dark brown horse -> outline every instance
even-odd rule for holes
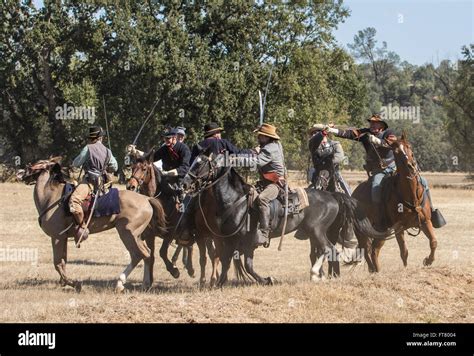
[[[117,282],[116,291],[120,292],[124,291],[124,285],[128,276],[141,260],[145,261],[143,285],[145,290],[151,286],[153,279],[153,267],[152,263],[153,249],[153,243],[155,236],[165,234],[166,220],[164,210],[159,202],[139,194],[121,190],[119,194],[120,204],[120,213],[92,219],[89,226],[90,233],[93,234],[111,229],[115,227],[124,245],[130,253],[131,262],[120,275]],[[81,288],[81,282],[70,279],[66,274],[67,252],[67,246],[68,238],[74,236],[73,229],[73,217],[64,208],[63,194],[65,185],[65,181],[60,164],[60,157],[39,161],[29,166],[24,170],[19,172],[17,176],[27,184],[35,184],[34,199],[39,216],[38,221],[43,231],[51,238],[53,250],[53,260],[54,266],[60,276],[60,282],[63,286],[67,285],[73,287],[79,292]]]
[[[169,187],[162,183],[162,178],[159,171],[154,169],[153,162],[147,159],[152,156],[149,154],[144,157],[136,160],[132,167],[132,176],[127,183],[127,189],[140,192],[140,193],[151,197],[155,197],[161,201],[167,213],[170,232],[164,241],[159,254],[167,254],[168,246],[176,236],[178,243],[183,240],[175,235],[175,228],[181,215],[177,207]],[[181,233],[189,233],[187,241],[195,242],[198,246],[200,255],[200,285],[202,286],[206,283],[205,270],[207,262],[206,248],[213,263],[213,273],[211,279],[211,286],[215,283],[217,279],[215,264],[216,259],[211,239],[207,238],[208,234],[204,233],[205,229],[200,218],[196,215],[196,230],[201,232],[192,237],[190,232],[186,231],[186,226],[182,229],[180,229]],[[187,258],[183,261],[187,270],[189,275],[193,277],[192,256],[192,243],[185,246],[178,245],[177,253],[172,257],[175,262],[177,258],[177,254],[182,249],[186,250],[187,254]],[[180,221],[180,225],[187,225],[188,221]]]
[[[377,220],[377,214],[385,214],[386,225],[391,228],[396,224],[403,227],[397,230],[396,237],[400,250],[400,255],[404,265],[407,267],[408,251],[403,231],[412,228],[418,228],[428,237],[430,245],[430,255],[424,259],[423,264],[427,266],[432,264],[435,258],[435,251],[437,247],[437,243],[431,218],[431,209],[430,202],[425,193],[425,189],[422,183],[420,173],[411,147],[404,132],[400,139],[391,144],[394,153],[397,170],[396,174],[387,178],[384,183],[383,198],[385,205],[385,212],[380,212],[371,201],[371,187],[368,181],[361,183],[355,190],[352,196],[360,201],[363,205],[372,222]],[[372,260],[376,272],[380,271],[380,264],[378,259],[380,251],[385,242],[384,240],[374,240],[372,246]]]

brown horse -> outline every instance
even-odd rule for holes
[[[130,254],[131,262],[119,276],[116,287],[116,292],[124,291],[124,285],[128,276],[143,258],[145,264],[144,269],[143,288],[147,289],[151,286],[153,279],[153,268],[152,263],[154,235],[162,235],[166,233],[166,220],[164,210],[159,202],[144,196],[128,191],[119,191],[120,207],[120,214],[91,219],[89,229],[92,234],[116,228],[123,243]],[[34,200],[39,216],[38,221],[43,231],[51,237],[53,250],[53,262],[56,270],[60,276],[60,284],[73,287],[78,293],[81,289],[82,283],[68,278],[66,272],[68,238],[74,236],[73,229],[73,217],[67,213],[64,207],[63,194],[65,182],[60,164],[61,158],[57,157],[46,160],[42,160],[27,166],[26,170],[21,171],[16,175],[27,184],[35,184],[34,193]]]
[[[388,227],[393,227],[396,223],[403,228],[397,230],[396,237],[400,250],[400,255],[405,267],[407,267],[408,251],[404,236],[404,230],[411,228],[418,228],[428,237],[430,244],[430,255],[424,259],[423,264],[427,266],[433,264],[437,243],[431,218],[431,208],[429,199],[425,194],[425,189],[422,184],[419,170],[411,146],[407,140],[404,132],[400,139],[391,144],[394,153],[397,170],[396,174],[384,180],[383,197],[385,204],[385,216]],[[375,205],[371,203],[371,185],[367,181],[360,184],[355,190],[352,196],[362,203],[372,222],[376,221],[377,214],[384,213],[377,210]],[[380,264],[378,260],[380,251],[385,242],[384,240],[374,240],[372,246],[371,257],[376,272],[380,271]]]
[[[154,169],[153,163],[146,158],[152,156],[149,154],[144,157],[138,159],[132,166],[132,176],[128,181],[126,186],[128,190],[138,191],[142,194],[159,199],[165,208],[169,222],[169,233],[163,243],[160,254],[166,254],[170,243],[174,239],[176,231],[174,229],[180,219],[180,214],[176,206],[172,192],[168,191],[165,184],[162,184],[162,178],[159,172]],[[206,237],[205,229],[200,218],[196,216],[195,222],[196,226],[196,230],[201,232],[192,238],[190,235],[188,241],[195,241],[199,248],[200,260],[200,285],[202,286],[206,283],[205,270],[207,262],[206,251],[206,247],[213,264],[213,270],[211,280],[211,286],[217,281],[217,268],[215,265],[218,261],[214,252],[214,247],[211,240]],[[178,245],[178,249],[173,257],[173,261],[176,261],[179,251],[184,248],[187,253],[187,258],[184,262],[189,275],[193,277],[192,266],[192,245]],[[181,233],[188,233],[186,226],[182,226]],[[188,221],[180,221],[180,225],[187,225]],[[184,240],[177,238],[178,242]]]

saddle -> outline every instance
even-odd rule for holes
[[[84,220],[86,221],[90,214],[95,199],[98,199],[94,208],[93,217],[97,217],[108,216],[120,213],[120,209],[119,192],[117,188],[110,188],[106,193],[95,197],[93,193],[89,193],[89,194],[82,204],[82,208],[84,213]],[[64,211],[67,215],[72,215],[69,210],[69,200],[76,187],[70,183],[66,183],[62,195],[62,203]]]
[[[300,213],[303,209],[309,206],[308,196],[304,188],[298,188],[292,189],[289,188],[288,195],[288,216],[292,215],[296,215]],[[273,230],[277,229],[283,219],[285,212],[285,193],[283,189],[280,189],[278,197],[270,202],[270,214],[269,221],[270,229]],[[259,189],[262,189],[257,186],[256,189],[257,193],[259,193]],[[256,194],[252,201],[256,198],[257,194]]]

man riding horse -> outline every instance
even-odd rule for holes
[[[344,191],[347,195],[351,195],[351,190],[348,184],[344,180],[339,170],[339,164],[344,160],[344,152],[342,146],[339,141],[329,140],[327,131],[318,131],[311,127],[310,131],[311,137],[308,144],[314,168],[314,171],[311,180],[312,184],[316,187],[318,179],[322,171],[327,171],[329,174],[327,185],[327,190],[334,192],[336,191],[336,184],[338,184]]]
[[[276,132],[276,127],[270,124],[264,123],[259,128],[254,131],[257,135],[259,146],[255,149],[257,153],[256,164],[261,179],[256,185],[262,185],[263,189],[259,194],[256,200],[256,204],[259,212],[259,228],[256,235],[255,246],[267,246],[269,242],[270,222],[270,202],[278,197],[280,191],[284,186],[284,180],[285,172],[283,150],[279,141],[280,139]]]
[[[162,161],[162,168],[161,173],[165,178],[169,186],[181,202],[183,198],[181,195],[181,180],[185,175],[189,169],[190,155],[190,150],[186,144],[177,141],[177,129],[169,128],[163,133],[164,143],[153,155],[152,162]],[[144,156],[144,152],[139,150],[133,145],[127,145],[127,152],[128,152],[136,157]]]
[[[107,172],[115,172],[119,169],[117,162],[111,151],[103,145],[104,130],[99,126],[94,126],[89,128],[88,143],[74,160],[71,166],[79,168],[82,167],[85,173],[81,182],[75,189],[71,196],[69,204],[69,208],[73,216],[76,223],[75,235],[76,243],[82,237],[83,241],[87,239],[89,232],[87,228],[82,205],[91,192],[96,192],[108,181]]]
[[[383,211],[382,196],[382,182],[385,177],[391,175],[396,171],[396,167],[394,155],[391,145],[398,140],[393,130],[389,129],[387,122],[383,120],[379,114],[373,114],[368,120],[369,124],[369,128],[349,129],[344,130],[331,127],[335,125],[313,124],[313,130],[323,130],[334,134],[338,137],[354,140],[362,143],[366,152],[366,163],[364,167],[371,180],[371,195],[372,203],[377,206],[378,211]],[[383,223],[384,215],[379,213],[375,222],[375,227],[380,230],[384,229]],[[429,188],[426,179],[421,177],[422,183],[425,188],[430,204],[432,212],[433,208]]]

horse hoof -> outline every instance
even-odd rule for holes
[[[120,294],[125,290],[125,288],[122,282],[120,281],[118,281],[115,289],[115,293]]]
[[[176,279],[180,277],[180,273],[178,268],[173,268],[170,272],[171,275]]]
[[[423,261],[423,265],[426,266],[430,266],[432,263],[429,258],[425,258]]]
[[[192,278],[196,277],[195,276],[195,271],[194,269],[191,269],[187,270],[188,275]]]
[[[80,293],[82,290],[82,282],[80,281],[76,281],[78,282],[75,282],[74,288],[76,293]]]
[[[273,286],[276,281],[273,277],[269,276],[271,277],[267,277],[266,280],[266,285],[268,285]]]

